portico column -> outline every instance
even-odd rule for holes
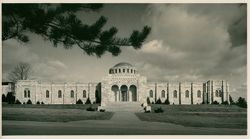
[[[118,90],[119,96],[118,102],[119,101],[121,101],[120,97],[121,99],[121,93],[120,89]]]
[[[131,91],[127,90],[127,100],[128,102],[130,97],[129,96],[130,92]]]

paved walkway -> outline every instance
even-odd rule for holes
[[[130,112],[116,112],[110,120],[113,121],[122,122],[120,121],[125,122],[130,122],[128,123],[136,122],[140,122],[141,121],[134,113]]]
[[[129,112],[116,112],[113,117],[109,120],[95,120],[75,121],[63,123],[61,122],[45,122],[23,121],[9,121],[3,120],[3,135],[245,135],[247,131],[244,129],[237,129],[215,128],[206,128],[190,127],[186,127],[169,123],[154,122],[140,121],[137,116],[133,113]]]

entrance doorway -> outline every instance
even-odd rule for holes
[[[137,89],[135,85],[131,85],[130,88],[131,95],[132,99],[132,101],[137,101]]]
[[[120,101],[127,101],[127,93],[128,92],[124,91],[120,94],[122,94],[122,100]]]
[[[122,85],[121,88],[121,101],[128,101],[128,87],[126,85]]]

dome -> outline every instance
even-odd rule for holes
[[[120,67],[135,67],[130,64],[125,62],[122,62],[117,64],[113,67],[117,67],[115,68]]]
[[[125,62],[123,62],[116,64],[116,65],[109,69],[109,74],[116,74],[120,75],[125,74],[136,74],[137,72],[136,68],[130,64]]]

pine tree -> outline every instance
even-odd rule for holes
[[[25,43],[29,42],[29,37],[26,32],[34,33],[53,43],[53,46],[56,47],[60,44],[62,44],[66,50],[67,49],[77,46],[84,51],[87,55],[94,55],[98,57],[102,56],[106,52],[110,52],[114,56],[118,56],[121,52],[121,46],[131,46],[136,49],[141,48],[142,44],[150,33],[151,28],[145,25],[141,32],[136,30],[128,37],[124,38],[120,38],[116,36],[118,30],[115,26],[105,30],[103,29],[107,21],[107,17],[102,16],[94,23],[90,25],[82,23],[82,20],[77,17],[75,13],[79,11],[92,12],[96,12],[100,10],[104,6],[101,4],[2,4],[2,14],[3,12],[2,21],[3,26],[2,40],[15,39]]]

